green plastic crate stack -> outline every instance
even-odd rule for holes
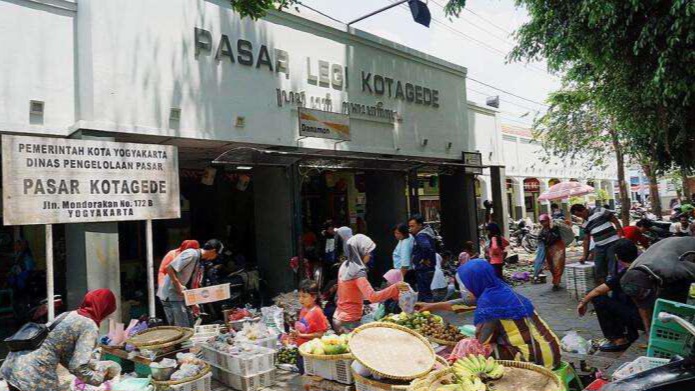
[[[670,301],[661,299],[658,299],[655,306],[650,334],[650,338],[647,355],[651,357],[670,359],[674,355],[688,356],[695,348],[695,337],[677,323],[673,322],[666,323],[659,321],[658,316],[659,312],[666,312],[680,317],[686,321],[695,324],[695,306]]]

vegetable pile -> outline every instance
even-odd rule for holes
[[[298,349],[293,346],[287,346],[280,349],[277,355],[278,364],[285,364],[296,365],[298,356]]]

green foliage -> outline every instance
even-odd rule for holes
[[[573,1],[517,0],[517,5],[526,7],[531,19],[516,32],[518,44],[510,55],[511,60],[534,60],[546,58],[551,70],[563,72],[564,79],[571,84],[591,88],[597,106],[614,120],[631,147],[656,161],[655,169],[664,170],[674,164],[685,167],[695,167],[695,132],[691,130],[695,116],[695,2],[686,0],[581,0]]]
[[[268,10],[273,9],[282,10],[289,7],[300,5],[300,0],[230,0],[232,9],[238,13],[243,17],[249,17],[253,19],[257,19],[266,16]]]
[[[607,201],[611,199],[613,199],[612,198],[608,192],[604,189],[597,188],[595,191],[595,196],[596,200],[603,201]]]
[[[568,203],[570,206],[576,204],[580,204],[584,205],[585,204],[585,200],[584,197],[580,197],[574,196],[576,197],[570,197],[568,201]]]

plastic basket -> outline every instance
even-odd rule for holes
[[[275,367],[275,352],[274,350],[254,345],[249,345],[254,347],[253,351],[254,355],[250,357],[240,357],[236,355],[217,350],[208,345],[202,345],[201,348],[205,361],[214,366],[234,374],[241,376],[250,376],[269,371]]]
[[[336,381],[343,384],[354,384],[354,379],[353,374],[351,369],[351,365],[354,359],[330,360],[324,360],[303,356],[305,373],[309,375],[318,376],[324,379]]]
[[[227,386],[240,391],[254,391],[273,386],[275,383],[275,369],[262,373],[251,376],[240,376],[216,367],[212,367],[212,374],[214,379]]]
[[[251,344],[263,347],[270,349],[276,350],[277,346],[277,342],[279,338],[279,335],[271,335],[271,336],[263,339],[249,340],[243,339],[245,340],[238,341],[245,344]]]
[[[211,391],[212,387],[212,373],[209,373],[196,380],[189,382],[173,385],[155,385],[154,391]]]
[[[691,323],[695,323],[695,306],[670,301],[661,299],[657,299],[654,310],[647,354],[649,357],[664,358],[670,359],[674,355],[686,356],[693,352],[695,341],[695,337],[675,322],[666,323],[660,322],[657,315],[661,312],[666,312],[680,317],[686,321]]]
[[[620,380],[639,373],[664,365],[668,364],[669,360],[667,359],[642,356],[631,362],[624,364],[613,373],[613,380]]]
[[[584,264],[578,263],[567,265],[563,274],[568,294],[574,299],[579,300],[581,299],[596,286],[595,277],[595,270],[593,262],[588,262]]]

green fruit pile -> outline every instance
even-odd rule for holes
[[[446,385],[438,388],[437,391],[487,391],[488,387],[485,382],[491,380],[501,379],[504,374],[504,367],[491,357],[486,359],[483,355],[474,356],[475,355],[468,355],[470,356],[457,360],[452,367],[457,380],[455,384]]]
[[[298,349],[295,347],[284,347],[280,349],[277,355],[277,360],[279,364],[287,364],[296,365],[298,357]]]
[[[431,314],[429,311],[424,311],[411,314],[402,313],[397,315],[388,315],[382,319],[383,322],[394,323],[419,332],[423,329],[443,324],[443,319],[439,316]]]
[[[302,345],[301,348],[302,352],[315,355],[336,355],[348,353],[349,351],[348,343],[351,335],[349,334],[344,334],[340,336],[334,335],[327,335],[310,341]]]

